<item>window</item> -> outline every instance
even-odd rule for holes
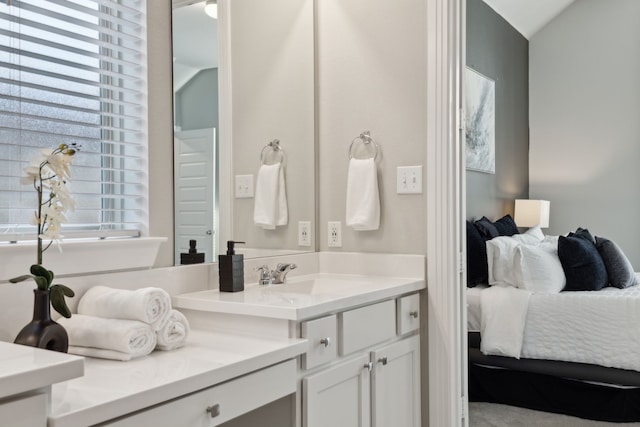
[[[64,233],[65,237],[84,236],[137,235],[146,231],[147,215],[147,192],[145,10],[145,0],[8,0],[0,0],[0,232],[5,236],[2,240],[17,240],[22,234],[33,240],[35,228],[30,224],[35,206],[35,192],[31,186],[19,184],[24,169],[41,148],[51,149],[61,143],[76,143],[82,146],[72,165],[70,190],[77,204],[75,212],[69,214]]]

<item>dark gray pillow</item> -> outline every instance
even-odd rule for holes
[[[597,236],[595,237],[596,247],[604,263],[609,280],[610,285],[619,288],[623,289],[637,284],[634,268],[619,246],[614,242],[608,239]]]
[[[589,230],[584,228],[578,227],[575,232],[571,232],[567,235],[570,237],[577,237],[582,238],[586,240],[595,245],[596,243],[595,239],[589,231]]]
[[[499,232],[495,225],[487,218],[484,215],[481,219],[477,220],[474,224],[480,234],[485,240],[489,240],[499,236]]]
[[[579,237],[571,237],[559,236],[558,245],[558,255],[566,277],[566,285],[563,291],[586,291],[599,290],[607,286],[608,282],[607,270],[601,257],[594,244],[583,238]]]
[[[493,223],[497,230],[500,236],[512,236],[520,233],[512,217],[508,214],[507,214]]]

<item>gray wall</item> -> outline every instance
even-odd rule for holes
[[[529,75],[528,40],[481,0],[467,0],[466,54],[467,66],[494,80],[496,92],[496,121],[495,142],[496,160],[495,175],[473,171],[466,171],[467,218],[477,218],[485,216],[491,219],[496,219],[507,213],[513,214],[514,198],[528,198],[529,184],[528,147],[529,115],[528,85]]]
[[[636,269],[640,268],[640,201],[638,160],[640,156],[640,27],[640,0],[581,0],[574,3],[530,40],[530,109],[531,117],[530,192],[532,197],[551,200],[551,226],[546,232],[550,234],[563,234],[580,226],[589,228],[593,233],[615,240],[626,253]]]
[[[218,68],[205,69],[200,71],[183,86],[176,94],[175,104],[176,124],[182,130],[190,130],[210,128],[218,128]]]

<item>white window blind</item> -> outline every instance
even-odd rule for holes
[[[33,186],[20,184],[23,169],[42,148],[52,149],[60,143],[75,143],[81,146],[73,161],[69,189],[77,204],[75,212],[69,214],[67,223],[63,228],[65,237],[82,236],[136,235],[146,228],[147,216],[146,79],[145,0],[8,0],[0,0],[0,240],[16,240],[5,236],[35,233],[35,228],[31,224],[37,201]]]

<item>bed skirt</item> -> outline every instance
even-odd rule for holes
[[[479,336],[469,333],[469,401],[499,403],[531,409],[574,416],[586,419],[613,422],[640,422],[640,372],[617,369],[585,364],[531,359],[518,359],[496,356],[485,356],[479,351]]]

